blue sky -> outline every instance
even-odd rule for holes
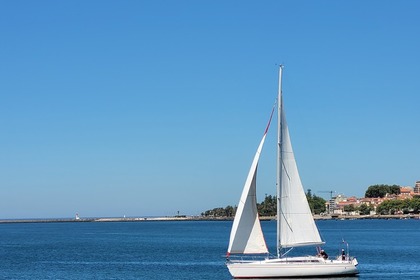
[[[252,159],[265,127],[276,95],[278,63],[285,63],[283,90],[292,140],[304,186],[319,195],[328,196],[317,191],[333,190],[346,195],[362,196],[370,184],[396,184],[412,186],[420,177],[420,118],[419,51],[420,2],[414,1],[159,1],[1,1],[0,9],[0,218],[51,217],[72,217],[77,212],[82,216],[140,216],[185,214],[194,215],[215,207],[237,204]],[[272,126],[261,160],[259,178],[259,201],[267,194],[275,194],[275,131]]]

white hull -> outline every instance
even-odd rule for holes
[[[344,276],[354,275],[358,274],[356,258],[350,261],[332,260],[325,260],[321,258],[313,257],[294,257],[296,258],[278,259],[270,259],[258,261],[228,261],[227,266],[231,275],[235,278],[243,279],[252,278],[274,278],[297,277],[307,277]]]

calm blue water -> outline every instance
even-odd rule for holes
[[[223,256],[226,252],[231,222],[198,222],[145,222],[123,223],[58,223],[36,224],[0,224],[0,279],[232,279],[225,266]],[[324,247],[331,256],[340,253],[342,237],[350,244],[351,254],[357,256],[359,261],[360,276],[346,279],[420,279],[420,220],[352,220],[348,221],[317,221],[318,225],[328,244]],[[262,222],[269,248],[275,247],[275,222]]]

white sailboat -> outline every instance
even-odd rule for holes
[[[326,259],[320,255],[306,256],[288,256],[292,248],[306,246],[320,246],[324,243],[321,238],[309,207],[300,178],[293,151],[283,108],[282,93],[282,76],[283,66],[279,68],[279,83],[277,107],[278,111],[278,137],[277,160],[277,255],[273,257],[269,253],[264,237],[258,215],[256,203],[256,178],[258,163],[271,120],[271,118],[259,145],[246,180],[232,227],[227,255],[227,266],[233,278],[273,278],[343,276],[355,275],[359,272],[356,267],[358,263],[356,259],[345,254],[336,258]]]

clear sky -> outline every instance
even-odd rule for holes
[[[420,177],[420,1],[107,1],[0,1],[0,218],[73,217],[77,212],[82,216],[139,216],[184,214],[195,215],[209,209],[237,204],[250,164],[264,130],[276,96],[278,64],[284,63],[283,93],[293,144],[304,186],[315,194],[328,197],[327,193],[318,192],[331,190],[347,195],[363,196],[368,186],[375,184],[397,184],[411,187]],[[258,197],[261,202],[265,194],[275,194],[275,130],[272,126],[260,164]]]

